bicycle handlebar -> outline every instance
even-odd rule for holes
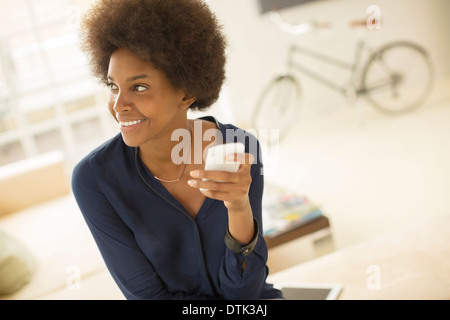
[[[321,22],[313,20],[313,21],[296,24],[285,21],[277,11],[269,11],[269,15],[271,19],[277,26],[281,30],[285,32],[290,34],[299,35],[307,33],[313,29],[319,29],[330,28],[331,24],[328,22]]]
[[[314,20],[307,22],[296,24],[291,23],[284,20],[277,11],[270,11],[269,15],[271,19],[282,31],[296,35],[304,34],[308,32],[312,29],[322,29],[331,28],[332,24],[328,21],[318,21]],[[372,21],[365,19],[360,19],[358,20],[353,20],[349,22],[349,27],[353,28],[364,27],[368,27],[371,23],[374,27],[377,21],[373,18]]]
[[[349,22],[349,26],[352,28],[365,27],[368,25],[368,21],[364,19],[360,19],[362,20],[354,20]],[[375,25],[375,18],[371,23]]]

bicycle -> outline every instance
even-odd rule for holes
[[[422,104],[428,96],[432,87],[434,74],[431,59],[428,53],[421,45],[408,41],[396,41],[385,44],[376,49],[370,47],[364,39],[360,38],[357,42],[353,61],[349,63],[319,52],[294,44],[289,48],[287,58],[287,71],[279,74],[267,85],[258,98],[252,117],[252,124],[254,128],[275,128],[279,130],[279,139],[282,139],[295,121],[298,121],[297,116],[302,93],[300,83],[296,71],[305,74],[328,87],[342,94],[350,100],[354,101],[360,96],[364,96],[370,103],[374,107],[385,114],[394,115],[402,114],[413,110]],[[294,59],[297,54],[305,54],[322,61],[348,70],[350,74],[347,84],[341,84],[326,77],[298,63]],[[351,21],[351,27],[365,26],[367,21]],[[365,50],[368,54],[368,59],[363,63],[362,57]],[[327,23],[322,24],[316,24],[316,27],[329,27]]]

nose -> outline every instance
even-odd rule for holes
[[[113,101],[111,101],[113,105],[112,109],[116,114],[125,112],[130,111],[132,107],[132,103],[131,103],[124,93],[118,92],[120,93],[118,93],[112,97]]]

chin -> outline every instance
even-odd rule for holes
[[[122,133],[122,138],[125,144],[129,147],[138,147],[142,144],[141,143],[133,139],[128,138],[123,134]]]

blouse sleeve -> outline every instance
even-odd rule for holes
[[[221,265],[219,276],[222,293],[225,299],[260,299],[265,285],[268,273],[268,269],[266,265],[268,255],[265,241],[263,237],[262,218],[262,203],[263,185],[262,164],[254,164],[252,167],[252,183],[249,192],[249,197],[254,219],[256,221],[255,226],[258,226],[258,231],[255,235],[256,239],[252,239],[251,246],[252,250],[249,252],[245,252],[246,245],[242,247],[245,249],[241,252],[234,250],[227,246]],[[245,269],[241,268],[245,260]]]
[[[192,295],[181,292],[169,293],[150,262],[141,251],[135,240],[132,232],[109,203],[95,180],[95,175],[88,161],[83,161],[74,168],[72,179],[72,187],[75,198],[109,271],[126,298],[131,300],[140,299],[213,299],[213,297],[202,295]]]

